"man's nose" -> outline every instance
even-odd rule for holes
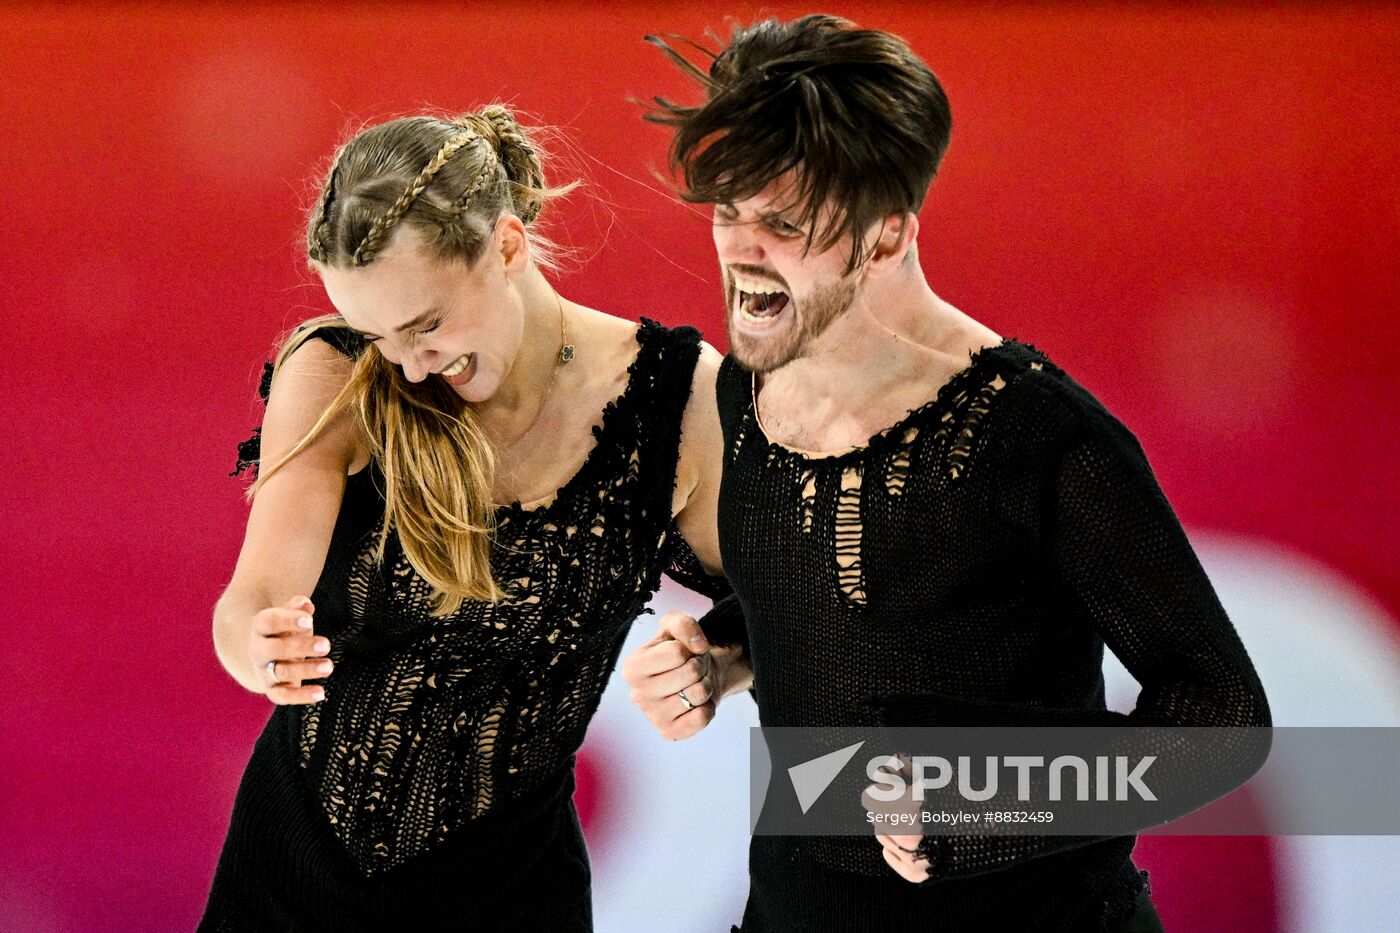
[[[713,232],[719,260],[726,265],[740,263],[762,266],[765,256],[762,245],[756,235],[755,225],[751,223],[716,221]]]

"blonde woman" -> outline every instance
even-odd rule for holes
[[[200,929],[592,929],[588,855],[572,803],[573,760],[628,630],[666,572],[711,596],[723,592],[714,518],[721,444],[713,397],[718,355],[693,329],[634,324],[562,299],[540,270],[549,261],[534,222],[551,196],[534,143],[505,107],[494,106],[456,118],[410,117],[367,128],[339,149],[308,222],[307,255],[339,314],[303,324],[282,346],[264,381],[267,416],[239,464],[260,459],[246,534],[233,577],[214,610],[213,633],[219,660],[241,685],[277,703],[241,783]],[[709,646],[695,627],[692,663],[678,668],[676,720],[689,731],[708,723],[720,696],[748,687],[748,669],[718,632]]]

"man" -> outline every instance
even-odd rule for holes
[[[1269,726],[1270,717],[1260,681],[1132,434],[1090,394],[1032,345],[1001,336],[933,294],[917,260],[918,212],[948,143],[952,118],[944,91],[928,67],[899,38],[824,15],[738,28],[702,79],[707,100],[694,108],[659,100],[653,119],[674,129],[672,157],[688,201],[714,204],[714,238],[723,278],[731,352],[720,369],[717,393],[727,449],[719,516],[723,564],[736,593],[701,621],[710,642],[744,641],[763,726],[998,725]],[[753,837],[750,851],[751,890],[741,930],[1152,930],[1161,928],[1131,854],[1135,836]],[[635,701],[664,734],[676,739],[700,730],[714,711],[707,680],[732,693],[738,677],[705,678],[705,655],[683,647],[699,635],[694,619],[670,613],[658,635],[623,665]],[[1105,710],[1101,663],[1106,643],[1143,685],[1131,715]]]

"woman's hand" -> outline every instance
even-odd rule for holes
[[[272,607],[261,610],[253,617],[248,644],[248,656],[251,667],[266,685],[264,694],[277,705],[317,703],[324,699],[324,688],[320,685],[303,686],[303,681],[323,678],[332,672],[334,663],[326,656],[330,648],[328,639],[314,634],[313,612],[314,606],[308,597],[297,596],[281,607]]]

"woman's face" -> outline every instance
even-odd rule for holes
[[[350,327],[363,335],[389,361],[399,366],[408,382],[442,378],[466,401],[476,403],[489,399],[508,375],[521,346],[524,324],[523,304],[516,283],[527,253],[523,227],[515,217],[506,214],[497,223],[475,264],[437,259],[425,245],[422,233],[404,226],[394,231],[387,246],[364,267],[346,268],[315,264],[331,302]]]

